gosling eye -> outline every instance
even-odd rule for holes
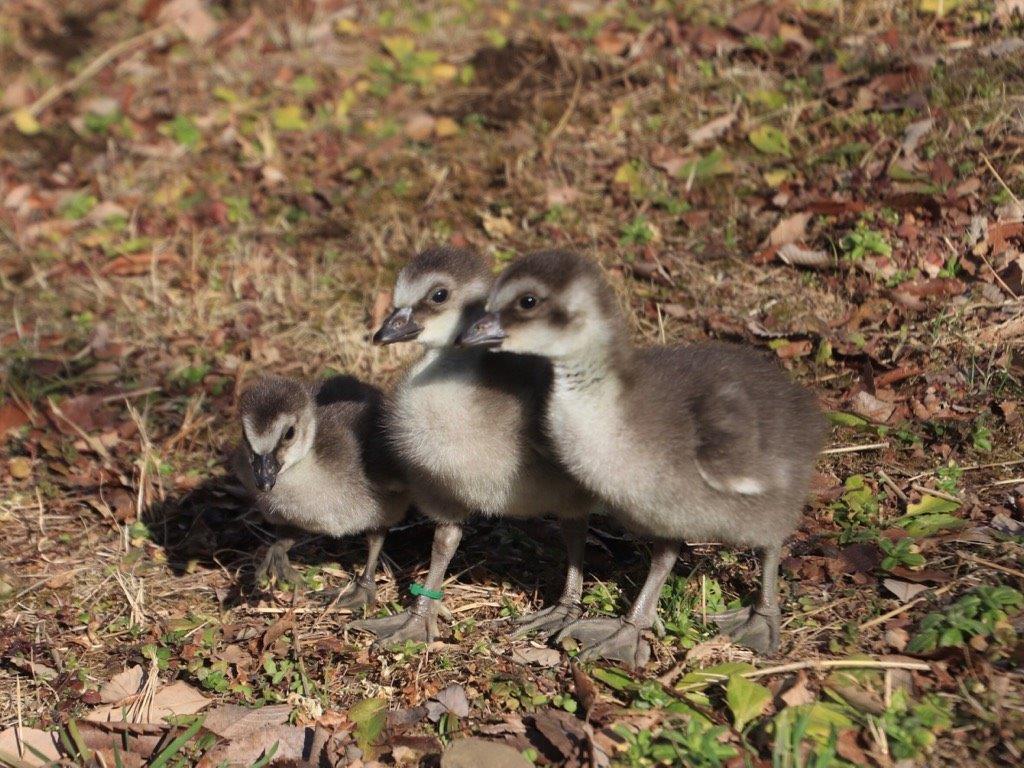
[[[431,295],[431,301],[437,304],[443,304],[449,297],[449,291],[445,288],[437,288]]]
[[[295,434],[295,430],[294,426],[290,426],[286,431],[283,436],[282,440],[285,442],[290,442],[294,438]]]
[[[518,306],[524,310],[530,310],[536,307],[538,303],[537,297],[531,294],[525,294],[518,301]]]

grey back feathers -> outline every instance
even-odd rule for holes
[[[562,251],[532,254],[512,264],[495,282],[486,309],[499,315],[508,348],[551,355],[555,363],[555,384],[548,411],[548,430],[563,463],[587,487],[610,504],[628,527],[657,539],[717,540],[759,547],[780,542],[795,529],[814,462],[824,437],[824,422],[810,394],[792,383],[775,362],[754,351],[726,343],[639,349],[630,342],[612,290],[595,262]],[[520,298],[535,291],[539,301],[525,310]]]

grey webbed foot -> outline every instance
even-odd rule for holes
[[[356,610],[362,607],[373,607],[376,602],[376,584],[371,580],[355,579],[342,589],[323,593],[322,598],[331,602],[334,607],[342,609]]]
[[[410,609],[391,616],[356,621],[349,624],[350,628],[371,633],[376,636],[373,647],[384,647],[407,641],[430,643],[437,636],[438,632],[435,618],[425,614],[418,614]]]
[[[276,583],[301,584],[301,573],[290,564],[288,553],[290,546],[280,542],[276,542],[269,547],[255,575],[258,584],[269,578]]]
[[[716,623],[722,633],[728,634],[734,643],[749,648],[762,655],[774,654],[778,649],[780,642],[781,611],[777,608],[773,609],[766,609],[755,607],[744,607],[708,617]]]
[[[578,658],[582,661],[594,660],[600,658],[621,661],[629,668],[643,667],[649,661],[651,653],[650,644],[642,638],[642,632],[638,626],[620,618],[592,619],[576,621],[561,631],[558,636],[559,640],[570,637],[578,641],[581,647]]]
[[[514,622],[518,625],[512,635],[513,638],[519,638],[536,631],[546,636],[556,634],[578,620],[582,611],[580,604],[560,602],[552,606],[517,618]]]

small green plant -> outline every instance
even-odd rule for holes
[[[582,602],[584,606],[596,612],[607,615],[616,615],[618,610],[620,591],[617,585],[612,583],[597,582],[583,595]]]
[[[985,453],[991,452],[993,447],[992,442],[992,431],[983,423],[980,421],[975,424],[972,434],[972,443],[975,450]]]
[[[956,494],[958,483],[963,474],[963,470],[955,462],[951,460],[948,466],[939,468],[936,473],[937,480],[936,485],[937,489],[949,494]]]
[[[931,750],[935,743],[938,734],[952,726],[952,719],[947,706],[939,696],[927,695],[918,702],[913,702],[903,690],[893,691],[891,706],[879,717],[879,723],[887,736],[892,756],[898,760],[910,759]]]
[[[846,257],[852,262],[857,263],[863,260],[868,253],[886,256],[891,255],[892,249],[882,233],[869,228],[862,222],[839,242]]]
[[[996,634],[998,625],[1006,621],[1009,611],[1024,606],[1024,595],[1015,589],[1004,585],[991,586],[981,586],[961,598],[943,612],[931,612],[923,619],[916,634],[907,646],[907,650],[912,653],[929,653],[941,647],[960,647],[973,637],[987,638]]]
[[[659,615],[663,622],[667,635],[672,638],[683,648],[690,648],[706,636],[700,617],[703,611],[709,614],[725,611],[726,606],[719,583],[713,579],[692,580],[682,576],[671,577],[662,590],[659,603]]]
[[[639,768],[657,765],[683,765],[695,768],[718,768],[740,754],[735,746],[721,742],[721,737],[728,730],[721,726],[713,726],[708,720],[698,717],[691,717],[678,727],[652,731],[647,729],[636,730],[624,724],[616,724],[612,729],[626,742],[626,749],[612,765]]]
[[[624,245],[644,245],[652,241],[654,236],[654,232],[648,222],[642,215],[638,215],[628,224],[623,227],[620,236],[620,242]]]
[[[846,543],[863,537],[864,529],[874,527],[878,521],[879,501],[864,475],[851,475],[844,483],[844,493],[832,506],[834,518],[843,530],[840,536],[840,543]]]
[[[881,563],[881,567],[885,570],[891,571],[898,567],[917,568],[923,567],[926,561],[919,551],[913,540],[909,538],[902,538],[895,541],[880,537],[877,542],[885,556]]]

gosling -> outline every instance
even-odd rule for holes
[[[783,542],[796,529],[824,432],[824,421],[812,395],[790,381],[777,365],[750,349],[724,344],[643,348],[634,347],[612,288],[595,262],[567,252],[540,252],[515,261],[497,278],[488,298],[485,314],[465,332],[460,342],[549,357],[554,367],[554,387],[546,409],[546,429],[561,461],[582,484],[604,502],[622,525],[653,542],[652,563],[645,583],[626,617],[577,621],[559,634],[580,641],[582,658],[613,658],[633,667],[645,665],[651,648],[641,634],[655,622],[659,595],[685,540],[718,541],[759,550],[763,575],[757,604],[716,618],[732,639],[766,655],[779,648],[780,622],[777,580]]]
[[[374,605],[376,597],[375,574],[386,531],[401,520],[409,505],[408,487],[383,437],[381,391],[350,376],[336,376],[315,384],[279,376],[266,376],[257,380],[240,396],[239,409],[243,438],[234,455],[236,473],[255,499],[266,521],[336,538],[365,532],[369,553],[362,573],[338,595],[335,606],[352,609]],[[257,571],[258,581],[269,574],[282,581],[296,582],[297,573],[289,563],[288,552],[296,541],[284,537],[271,546]]]
[[[531,631],[556,632],[581,616],[582,570],[588,514],[594,500],[554,461],[540,425],[544,400],[551,387],[551,366],[543,357],[488,353],[485,349],[458,349],[452,345],[460,333],[481,314],[493,276],[486,262],[471,251],[452,248],[433,248],[418,254],[399,272],[394,292],[394,310],[372,338],[377,345],[416,340],[426,348],[424,356],[411,367],[391,397],[386,418],[388,437],[409,478],[413,499],[421,512],[436,523],[429,570],[424,585],[412,586],[417,599],[407,611],[388,617],[357,622],[354,626],[376,634],[378,645],[408,640],[429,641],[437,637],[437,619],[443,578],[461,540],[463,524],[473,511],[505,518],[533,518],[549,512],[558,517],[567,551],[567,574],[558,604],[521,619],[517,635]]]

